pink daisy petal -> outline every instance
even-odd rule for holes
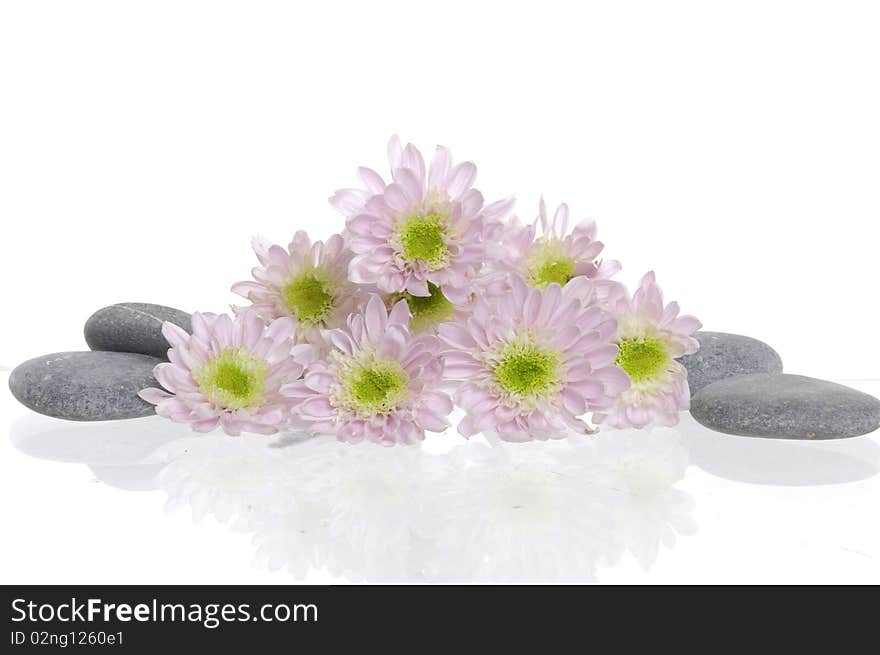
[[[457,305],[468,304],[474,291],[473,284],[485,261],[504,255],[487,237],[486,221],[493,222],[495,232],[512,204],[511,199],[485,207],[482,195],[472,187],[476,177],[476,166],[469,161],[454,166],[448,149],[438,146],[427,172],[423,156],[413,144],[403,144],[395,135],[388,144],[388,157],[393,180],[387,184],[376,172],[359,168],[359,175],[366,188],[367,200],[352,197],[346,190],[338,192],[331,202],[347,216],[347,233],[349,246],[355,255],[350,264],[350,278],[355,284],[374,285],[387,294],[406,292],[419,297],[429,297],[428,281],[442,288],[444,295]],[[413,222],[427,221],[428,229],[439,230],[442,247],[434,254],[423,255],[424,250],[409,250],[407,245]]]
[[[650,272],[643,277],[636,292],[630,297],[623,286],[613,287],[607,297],[608,305],[618,321],[614,338],[620,349],[618,360],[624,369],[629,368],[629,372],[619,368],[616,374],[607,373],[603,377],[610,403],[601,414],[593,417],[595,421],[619,428],[632,427],[640,428],[653,424],[669,426],[678,423],[678,413],[689,406],[689,393],[686,370],[675,358],[689,352],[695,352],[699,345],[690,335],[702,325],[693,316],[679,316],[678,303],[665,304],[654,273]],[[623,387],[622,376],[632,382],[628,387]],[[638,358],[629,353],[642,353]]]
[[[594,330],[582,332],[581,322],[612,321],[599,306],[586,304],[555,283],[544,289],[529,287],[520,277],[510,277],[508,294],[477,301],[472,318],[462,323],[441,326],[437,334],[447,347],[444,351],[446,378],[460,381],[455,400],[467,412],[459,427],[460,434],[470,436],[484,430],[496,430],[503,439],[519,440],[561,438],[572,425],[584,432],[585,425],[577,419],[578,415],[601,409],[608,404],[603,377],[615,368],[612,363],[617,352],[610,331],[603,335]]]
[[[138,396],[147,402],[157,405],[162,401],[173,397],[173,395],[163,390],[155,388],[142,389],[138,394]]]
[[[169,352],[169,362],[157,365],[153,374],[165,390],[145,389],[139,394],[143,399],[156,405],[158,414],[172,420],[189,423],[194,431],[207,432],[219,426],[229,434],[236,435],[243,431],[251,431],[263,434],[273,433],[285,425],[293,402],[281,396],[280,390],[301,374],[302,367],[291,354],[297,345],[289,319],[281,319],[266,326],[255,312],[244,311],[234,319],[226,315],[195,313],[192,318],[194,335],[167,328],[173,344]],[[299,356],[310,360],[309,354],[300,350]]]
[[[409,330],[409,312],[406,302],[397,303],[389,312],[379,295],[371,295],[362,313],[349,316],[347,327],[325,332],[325,338],[331,349],[327,356],[308,365],[302,383],[290,383],[281,388],[281,393],[293,402],[293,421],[315,431],[335,434],[340,440],[352,443],[367,441],[388,445],[416,443],[424,439],[425,431],[444,431],[448,425],[446,417],[452,410],[452,400],[439,390],[443,385],[442,362],[438,356],[438,339],[428,334],[413,336]]]
[[[604,267],[598,259],[604,245],[595,238],[596,230],[594,221],[581,222],[571,229],[568,206],[562,203],[556,210],[553,219],[549,220],[543,197],[539,204],[539,214],[533,223],[524,226],[515,218],[499,228],[494,226],[498,222],[488,217],[489,226],[485,230],[489,239],[501,239],[503,256],[488,260],[484,276],[498,280],[500,276],[513,274],[522,277],[528,284],[543,289],[553,282],[565,285],[582,278],[599,281],[608,279],[620,269],[615,261]],[[584,303],[589,303],[595,290],[589,285],[577,287],[578,295]],[[493,285],[493,295],[506,293],[507,289],[497,283]],[[494,210],[488,207],[483,209],[483,216],[491,216]]]
[[[267,246],[263,243],[255,243],[254,250],[261,265],[252,270],[254,281],[238,282],[231,289],[251,302],[250,306],[233,308],[237,316],[252,310],[265,325],[279,318],[290,318],[299,340],[321,345],[321,330],[337,327],[363,302],[363,288],[349,277],[349,268],[355,258],[355,252],[347,247],[342,236],[333,234],[326,242],[312,242],[304,231],[297,231],[287,249],[277,245]],[[369,230],[369,219],[359,211],[364,202],[359,201],[357,216],[359,230]],[[221,333],[228,328],[225,318],[213,330]],[[207,325],[194,326],[194,333],[201,337]],[[256,327],[251,326],[249,334],[256,334]],[[365,249],[369,253],[373,246],[367,243]],[[323,294],[317,299],[313,298],[317,294]]]

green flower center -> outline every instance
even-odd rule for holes
[[[211,401],[229,410],[235,410],[262,405],[264,400],[264,388],[269,366],[264,360],[251,356],[242,349],[224,349],[221,354],[206,363],[195,373],[194,378],[198,384],[200,391]]]
[[[415,333],[422,332],[434,325],[452,319],[454,311],[454,306],[443,294],[440,287],[429,282],[428,284],[429,296],[414,296],[406,292],[392,294],[390,301],[392,305],[402,299],[406,300],[412,317],[409,328]]]
[[[291,316],[304,323],[314,325],[326,319],[332,309],[335,285],[321,269],[315,268],[296,274],[282,289],[283,298]]]
[[[445,217],[436,213],[430,213],[424,216],[414,215],[409,217],[400,224],[397,229],[397,239],[401,248],[401,254],[404,260],[411,263],[421,260],[426,263],[432,271],[441,268],[447,263],[449,252],[444,240],[446,234]]]
[[[494,377],[505,392],[519,396],[545,396],[555,392],[559,384],[559,354],[551,350],[540,348],[533,344],[525,342],[511,342],[501,351],[498,363],[494,369]]]
[[[564,255],[561,243],[558,239],[539,242],[527,262],[527,274],[528,280],[533,287],[543,288],[553,282],[564,286],[574,276],[575,264],[573,259]]]
[[[369,416],[393,411],[406,396],[408,377],[398,362],[387,360],[374,360],[354,364],[342,378],[342,404],[362,415]]]
[[[668,351],[664,343],[658,339],[652,338],[631,338],[618,341],[619,353],[615,363],[626,371],[633,382],[648,381],[667,369],[670,359]]]

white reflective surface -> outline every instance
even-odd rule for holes
[[[874,436],[827,442],[792,442],[727,436],[705,430],[685,414],[676,430],[602,432],[597,437],[548,443],[492,445],[481,437],[469,442],[451,434],[431,438],[422,449],[355,447],[297,434],[263,437],[192,436],[185,427],[156,418],[103,423],[71,423],[39,416],[18,407],[7,394],[0,405],[9,434],[0,447],[0,487],[6,532],[1,569],[3,582],[198,582],[485,581],[732,582],[879,581],[880,530],[875,514],[880,498],[880,449]],[[877,394],[880,384],[864,383],[859,388]]]

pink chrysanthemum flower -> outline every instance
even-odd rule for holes
[[[630,384],[623,371],[613,364],[619,350],[611,342],[616,330],[615,321],[603,310],[592,302],[592,283],[585,277],[575,278],[564,287],[552,282],[543,289],[531,288],[517,275],[510,280],[511,292],[507,295],[489,299],[477,297],[472,316],[463,324],[440,325],[439,335],[451,349],[444,352],[447,378],[460,382],[454,399],[468,413],[457,428],[466,438],[482,431],[494,430],[504,440],[519,441],[565,437],[569,429],[590,434],[591,428],[578,416],[610,406],[613,399]]]
[[[356,255],[350,264],[350,277],[355,283],[376,284],[383,293],[405,293],[421,297],[432,296],[431,285],[437,286],[451,303],[464,304],[471,298],[473,277],[488,257],[493,246],[487,238],[512,206],[512,198],[485,206],[482,194],[472,187],[478,171],[472,162],[454,165],[449,151],[439,145],[428,170],[419,149],[409,143],[404,148],[396,136],[391,139],[388,150],[392,179],[388,184],[373,170],[361,167],[358,172],[367,190],[347,189],[337,191],[330,202],[346,215],[350,246]]]
[[[632,427],[641,428],[651,424],[670,426],[678,423],[680,411],[689,409],[690,397],[686,368],[675,359],[698,350],[699,342],[690,335],[701,327],[701,321],[690,315],[679,316],[679,305],[675,302],[664,305],[662,293],[656,283],[654,273],[650,272],[642,278],[639,287],[631,298],[624,286],[617,283],[606,304],[619,325],[614,339],[620,350],[616,363],[627,372],[631,380],[631,387],[622,393],[606,412],[594,414],[594,421],[618,428]]]
[[[356,311],[358,303],[364,300],[360,287],[348,281],[348,267],[353,255],[345,246],[342,236],[333,235],[324,243],[320,241],[312,243],[305,231],[297,231],[286,250],[278,245],[269,245],[257,239],[253,240],[253,248],[261,265],[252,270],[254,281],[237,282],[231,290],[252,302],[250,307],[233,307],[235,313],[254,310],[265,322],[282,317],[291,317],[295,322],[299,338],[315,344],[321,343],[320,330],[342,326],[349,314]]]
[[[168,352],[169,363],[157,364],[153,374],[164,389],[149,388],[140,392],[140,397],[156,406],[156,413],[175,421],[189,423],[194,431],[207,432],[219,426],[229,435],[237,435],[244,431],[271,435],[287,423],[291,402],[279,393],[281,386],[300,377],[306,365],[316,357],[316,349],[310,345],[297,343],[293,321],[289,318],[277,319],[267,326],[255,312],[246,312],[233,319],[226,315],[195,313],[192,317],[192,335],[170,322],[163,323],[162,331],[171,346]]]
[[[326,331],[324,335],[331,349],[325,360],[314,361],[308,368],[302,380],[286,385],[281,392],[297,403],[293,413],[307,429],[318,433],[335,434],[339,440],[350,442],[370,441],[390,446],[398,443],[411,444],[424,439],[426,430],[440,433],[449,426],[447,418],[453,407],[450,397],[438,390],[442,383],[443,361],[438,355],[439,339],[428,334],[412,336],[408,328],[409,312],[406,303],[398,302],[389,313],[380,296],[372,295],[363,313],[349,316],[347,328]]]
[[[507,293],[505,272],[516,272],[532,287],[543,288],[552,283],[564,285],[575,277],[582,276],[592,280],[608,280],[621,269],[619,261],[597,259],[605,244],[596,239],[597,231],[595,221],[582,221],[569,230],[569,207],[562,203],[556,210],[552,220],[548,220],[545,202],[542,197],[539,207],[539,217],[533,223],[523,226],[514,218],[501,236],[505,256],[492,263],[491,268],[503,275],[488,276],[491,293]]]

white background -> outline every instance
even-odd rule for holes
[[[119,301],[157,302],[191,310],[221,311],[236,299],[227,289],[254,265],[248,239],[257,232],[285,244],[297,228],[318,239],[342,228],[342,219],[325,201],[336,188],[354,185],[356,165],[385,170],[385,143],[394,132],[429,152],[437,142],[479,165],[478,187],[490,201],[513,193],[521,218],[533,219],[542,192],[551,206],[566,200],[576,217],[596,217],[607,256],[622,260],[627,283],[653,268],[668,296],[702,319],[707,329],[751,334],[777,347],[790,371],[843,381],[880,378],[876,274],[880,208],[880,6],[871,2],[529,2],[161,2],[2,2],[0,8],[0,266],[4,294],[0,365],[10,366],[46,352],[84,348],[81,325],[96,308]],[[173,553],[217,551],[216,540],[235,539],[219,528],[216,534],[164,531],[161,544],[145,518],[160,501],[151,494],[126,494],[97,485],[82,493],[83,470],[26,458],[3,443],[4,578],[17,581],[149,581],[165,570],[165,581],[269,581],[245,556],[226,563],[222,579],[211,578],[217,562],[175,568]],[[806,562],[817,579],[878,575],[877,568],[842,565],[808,539]],[[698,571],[675,568],[668,581],[732,572],[702,536],[690,542],[687,558],[703,563]],[[39,523],[59,541],[33,558],[9,539],[26,540]],[[762,505],[762,487],[747,487],[727,509],[741,518]],[[116,542],[95,543],[88,535],[100,521],[116,522]],[[22,411],[5,396],[2,425]],[[80,549],[53,568],[46,559],[68,548]],[[880,552],[876,530],[861,535]]]

